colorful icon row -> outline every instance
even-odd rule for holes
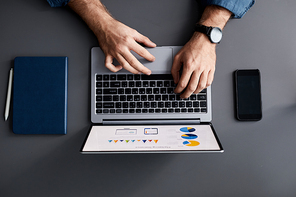
[[[148,142],[146,143],[151,142],[158,143],[158,140],[157,139],[153,140],[149,139],[150,140],[108,140],[109,143],[113,142],[116,143],[123,142],[127,143],[132,142],[130,143],[137,142],[141,142],[145,143]]]

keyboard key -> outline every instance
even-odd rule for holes
[[[148,109],[142,109],[142,113],[148,113]]]
[[[155,95],[155,100],[157,101],[161,101],[161,95]]]
[[[103,112],[102,109],[98,109],[97,108],[96,113],[102,113]]]
[[[143,81],[143,87],[148,87],[148,81]]]
[[[146,90],[146,94],[152,94],[152,88],[147,88]]]
[[[116,113],[122,113],[122,110],[120,109],[116,109]]]
[[[179,102],[179,107],[182,108],[180,107],[185,107],[185,102]]]
[[[123,113],[128,113],[128,109],[123,109]]]
[[[153,80],[173,80],[173,78],[171,74],[152,74],[150,75],[142,75],[142,80],[150,80],[148,81]]]
[[[109,87],[109,82],[103,82],[103,87]]]
[[[187,112],[187,109],[186,108],[182,108],[181,111],[183,113]]]
[[[136,109],[136,113],[141,113],[141,109]]]
[[[128,102],[123,102],[122,104],[122,108],[128,108]]]
[[[193,112],[193,108],[188,108],[188,112]]]
[[[102,89],[96,89],[96,94],[102,94]]]
[[[163,108],[164,106],[164,102],[158,102],[158,108]]]
[[[102,103],[96,103],[96,108],[102,108]]]
[[[118,89],[118,94],[124,94],[124,89]]]
[[[149,109],[149,113],[154,113],[154,109]]]
[[[200,107],[207,107],[207,102],[203,101],[200,102]]]
[[[203,89],[200,93],[206,93],[207,91],[207,89]]]
[[[104,113],[109,113],[109,110],[108,109],[104,109],[103,112]]]
[[[159,94],[159,88],[153,88],[153,93],[155,94]]]
[[[149,108],[150,107],[150,103],[148,102],[144,102],[144,108]]]
[[[117,94],[117,89],[104,89],[103,92],[103,94]]]
[[[168,94],[174,94],[174,89],[172,88],[168,88],[167,91]]]
[[[96,75],[96,79],[97,81],[101,81],[103,77],[101,76],[103,75]]]
[[[136,83],[136,87],[141,87],[141,81],[137,81]]]
[[[134,81],[130,81],[129,83],[129,87],[134,87],[135,85]]]
[[[102,82],[96,82],[96,87],[102,87]]]
[[[119,96],[117,95],[113,95],[113,101],[119,101]]]
[[[125,81],[121,82],[121,87],[127,87],[127,83],[128,82]]]
[[[133,96],[132,95],[128,95],[127,97],[127,101],[133,101]]]
[[[177,113],[181,112],[180,111],[180,108],[176,108],[175,111]]]
[[[154,95],[148,95],[148,101],[154,101]]]
[[[206,95],[198,95],[197,99],[198,97],[198,100],[206,100]]]
[[[170,87],[170,81],[164,81],[164,87]]]
[[[162,109],[162,113],[167,113],[167,109]]]
[[[110,83],[110,87],[120,87],[120,82],[116,81],[117,82],[112,82]]]
[[[169,100],[174,101],[176,97],[174,96],[176,95],[169,95]]]
[[[121,102],[116,102],[116,108],[121,108]]]
[[[167,92],[166,93],[166,88],[161,88],[160,90],[161,94],[166,94]]]
[[[121,95],[120,97],[120,101],[126,101],[126,95]]]
[[[139,94],[145,94],[145,89],[143,88],[139,88]]]
[[[162,100],[164,101],[168,101],[168,95],[162,95]]]
[[[116,75],[110,75],[110,80],[116,80]]]
[[[109,80],[109,75],[103,75],[103,80]]]
[[[96,101],[102,101],[102,96],[96,96]]]
[[[147,101],[147,95],[141,95],[141,101]]]
[[[112,101],[112,96],[103,96],[103,101]]]
[[[157,87],[163,87],[163,82],[161,81],[157,81]]]
[[[194,108],[194,112],[200,112],[200,108]]]
[[[190,100],[196,100],[196,94],[192,94],[190,97]]]
[[[155,109],[155,113],[160,113],[161,111],[161,109]]]
[[[129,113],[135,113],[135,110],[133,109],[129,109]]]
[[[110,113],[115,113],[115,109],[110,109]]]
[[[141,76],[139,75],[134,75],[134,80],[140,80],[141,78]]]
[[[199,102],[193,102],[193,107],[199,107]]]
[[[138,88],[132,88],[132,94],[138,94]]]
[[[135,108],[135,102],[130,102],[130,108]]]
[[[133,91],[129,88],[128,88],[126,89],[125,90],[125,94],[131,94],[132,92]]]
[[[127,80],[133,80],[133,75],[129,74],[128,76],[127,74]]]
[[[165,106],[166,108],[170,108],[171,106],[171,102],[165,102]]]
[[[134,95],[134,101],[140,101],[140,95]]]
[[[150,87],[155,87],[156,85],[155,86],[155,81],[150,81]]]
[[[178,102],[172,102],[172,107],[175,107],[173,108],[178,107]]]
[[[192,107],[192,102],[188,101],[186,103],[186,107]]]
[[[173,108],[169,108],[168,111],[169,113],[173,113],[174,111],[174,109]]]
[[[142,108],[142,102],[137,102],[137,108]]]
[[[114,103],[112,102],[107,102],[103,103],[103,108],[114,108]]]
[[[155,102],[151,102],[151,108],[156,108],[157,107],[157,103]]]
[[[117,80],[126,80],[126,75],[120,74],[121,75],[117,75]]]
[[[206,114],[207,110],[206,108],[205,108],[201,108],[201,112],[205,112]]]

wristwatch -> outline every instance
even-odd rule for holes
[[[200,32],[206,34],[211,42],[214,43],[219,44],[222,38],[222,30],[218,27],[211,27],[210,25],[210,27],[198,24],[196,24],[195,29],[195,31]]]

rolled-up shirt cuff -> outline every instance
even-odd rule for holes
[[[47,1],[50,5],[52,7],[59,7],[66,6],[70,0],[47,0]]]

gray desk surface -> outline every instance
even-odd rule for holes
[[[96,38],[79,17],[68,8],[50,8],[45,0],[1,1],[0,12],[0,68],[0,112],[4,114],[5,103],[9,70],[16,56],[45,56],[64,55],[69,57],[68,127],[68,134],[64,136],[20,136],[12,133],[12,119],[6,122],[1,116],[0,125],[0,196],[170,196],[296,196],[296,158],[295,154],[296,144],[296,79],[296,41],[294,33],[296,32],[296,0],[271,0],[267,2],[257,1],[254,7],[240,20],[231,20],[225,28],[223,40],[217,48],[217,64],[214,82],[212,86],[213,96],[213,122],[225,150],[224,154],[148,154],[126,155],[81,155],[79,151],[90,126],[90,48],[98,45]],[[170,0],[136,1],[104,0],[105,5],[116,18],[147,36],[159,45],[184,45],[191,35],[194,23],[199,19],[198,6],[195,0],[174,1]],[[234,119],[232,76],[234,69],[260,68],[262,76],[263,118],[260,122],[239,122]]]

